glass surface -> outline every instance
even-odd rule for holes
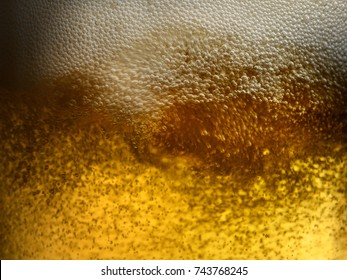
[[[347,90],[346,57],[334,60],[329,52],[329,44],[315,50],[315,43],[286,42],[277,44],[271,34],[258,40],[247,39],[237,34],[217,35],[202,28],[182,26],[153,30],[146,39],[130,40],[131,44],[102,64],[95,59],[95,65],[46,79],[41,77],[55,70],[44,59],[51,51],[42,40],[27,56],[35,58],[25,72],[18,63],[22,58],[7,58],[3,65],[0,90],[0,259],[347,259],[347,241],[346,96]],[[54,42],[55,48],[70,52],[69,48]],[[41,78],[29,83],[25,80],[31,74]],[[254,51],[261,45],[261,52]]]

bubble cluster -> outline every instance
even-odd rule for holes
[[[318,259],[346,258],[346,182],[347,4],[345,0],[267,1],[187,1],[91,1],[77,1],[17,0],[2,4],[0,23],[0,38],[4,38],[1,53],[0,79],[12,84],[11,91],[0,85],[0,244],[0,257],[19,259]]]
[[[327,259],[346,258],[346,155],[346,147],[344,143],[325,142],[321,149],[302,158],[293,158],[287,168],[272,169],[258,176],[239,179],[231,174],[217,175],[212,172],[201,172],[191,168],[191,160],[178,157],[166,159],[167,168],[137,161],[128,145],[102,120],[98,123],[93,115],[75,116],[71,110],[65,110],[66,105],[39,98],[30,98],[27,93],[0,91],[0,136],[2,140],[0,163],[0,259]]]
[[[334,60],[342,65],[346,64],[346,28],[345,24],[347,7],[345,1],[304,1],[287,3],[287,1],[263,1],[259,3],[252,1],[228,1],[224,0],[210,1],[181,1],[177,3],[166,0],[153,2],[141,1],[118,1],[108,0],[101,3],[90,0],[84,1],[65,1],[57,3],[44,0],[19,0],[4,6],[13,17],[3,32],[4,39],[13,41],[7,46],[12,48],[19,80],[34,80],[51,79],[76,71],[88,71],[95,74],[96,70],[122,51],[124,47],[129,47],[138,40],[145,38],[151,33],[157,30],[164,30],[168,26],[187,27],[204,29],[218,36],[238,34],[240,50],[243,44],[253,45],[252,53],[256,53],[261,50],[263,40],[272,40],[271,49],[293,44],[318,50],[326,55],[327,60]]]
[[[254,164],[262,165],[263,153],[265,149],[278,156],[286,156],[293,150],[301,150],[307,142],[316,141],[318,136],[341,132],[341,121],[345,108],[346,83],[342,66],[325,58],[323,54],[314,48],[307,48],[294,44],[279,44],[268,38],[263,38],[254,51],[254,42],[245,42],[237,33],[223,36],[214,34],[205,30],[177,26],[149,34],[146,39],[136,42],[129,48],[124,49],[117,57],[100,70],[103,81],[107,86],[99,98],[104,103],[103,110],[108,110],[115,120],[123,119],[133,133],[126,135],[139,153],[147,157],[153,154],[167,153],[173,155],[188,154],[200,157],[215,167],[231,168],[241,162],[247,166]],[[283,152],[285,145],[287,150]]]

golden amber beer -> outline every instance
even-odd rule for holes
[[[346,156],[347,32],[347,1],[207,1],[74,1],[18,0],[0,4],[0,36],[2,47],[0,55],[0,258],[5,259],[347,259]]]

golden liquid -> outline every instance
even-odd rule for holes
[[[279,150],[261,149],[262,166],[251,166],[249,172],[240,172],[247,166],[239,161],[234,168],[224,170],[214,165],[204,168],[204,162],[218,162],[218,158],[196,157],[197,152],[191,148],[183,149],[161,149],[160,153],[137,150],[107,120],[108,116],[93,112],[79,104],[77,111],[69,109],[70,100],[45,98],[45,92],[12,92],[2,89],[0,111],[0,135],[1,139],[0,156],[0,259],[326,259],[347,258],[347,193],[346,146],[342,136],[321,137],[317,136],[300,151],[286,150],[286,160],[281,159]],[[157,141],[165,147],[158,133]]]

